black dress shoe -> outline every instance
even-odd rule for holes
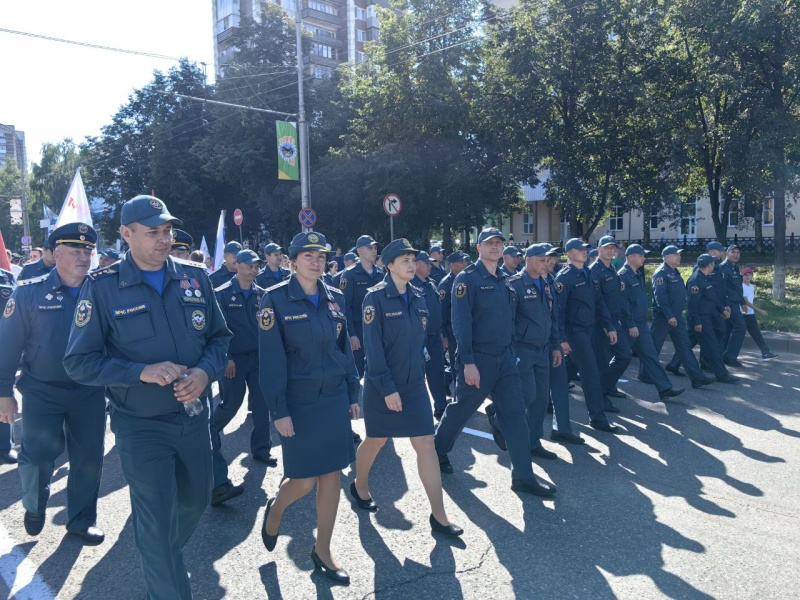
[[[526,479],[524,480],[512,480],[511,489],[516,492],[528,493],[542,497],[551,497],[557,492],[555,487],[544,486],[540,484],[534,479]]]
[[[603,409],[604,412],[615,413],[620,413],[620,409],[617,407],[611,404]]]
[[[312,548],[311,557],[315,567],[321,570],[326,577],[337,583],[349,585],[350,581],[350,577],[346,570],[342,569],[335,569],[324,564],[317,554],[315,548]]]
[[[18,455],[16,449],[9,449],[0,451],[0,464],[18,464]]]
[[[717,379],[704,377],[703,379],[695,380],[692,381],[692,387],[696,389],[716,382]]]
[[[26,511],[24,517],[24,526],[27,533],[32,536],[38,535],[42,530],[45,523],[45,514],[39,514]]]
[[[430,526],[431,524],[432,533],[440,533],[447,536],[456,537],[463,535],[463,529],[452,524],[447,525],[443,525],[436,520],[432,513],[429,518]]]
[[[590,426],[595,429],[609,433],[617,434],[623,431],[620,427],[613,425],[607,422],[604,422],[592,420],[590,422]]]
[[[273,457],[269,452],[265,453],[261,452],[259,453],[253,454],[253,459],[260,462],[265,463],[269,467],[276,467],[278,464],[277,458]]]
[[[453,468],[446,454],[437,454],[441,473],[448,474],[453,474]]]
[[[350,493],[356,504],[360,509],[372,512],[377,512],[378,507],[372,498],[362,499],[359,495],[355,486],[355,482],[351,482],[350,489]]]
[[[276,545],[279,534],[273,535],[266,534],[266,524],[269,513],[276,498],[272,498],[267,503],[263,519],[261,531],[262,543],[269,552],[273,551]]]
[[[234,486],[229,482],[216,487],[212,490],[211,503],[212,506],[216,506],[241,495],[245,489],[243,485]]]
[[[505,438],[496,421],[496,415],[493,407],[489,406],[486,412],[488,420],[492,433],[493,438],[497,446],[503,451],[507,451],[507,446]]]
[[[671,388],[658,393],[661,400],[664,400],[669,398],[676,397],[683,393],[685,390],[685,388]]]
[[[645,375],[641,375],[643,376],[638,376],[637,379],[641,382],[647,384],[654,384],[655,382],[653,379]]]
[[[613,390],[605,392],[606,395],[610,397],[619,398],[625,398],[629,397],[625,393],[621,391],[616,388],[613,389]]]
[[[725,365],[731,366],[735,367],[740,368],[744,366],[738,359],[728,360],[727,359],[723,361]]]
[[[556,453],[547,450],[540,446],[531,450],[531,455],[537,457],[545,459],[557,459],[558,457]]]
[[[701,370],[705,371],[709,371],[713,372],[714,369],[704,361],[701,360],[699,364]]]
[[[679,367],[673,367],[669,365],[668,364],[665,368],[666,371],[676,376],[682,377],[687,375],[685,373],[681,371]]]
[[[732,384],[740,382],[740,378],[733,376],[729,374],[727,374],[723,376],[719,376],[715,379],[719,382]]]
[[[359,445],[362,441],[362,439],[358,433],[354,432],[352,432],[353,441],[355,445]]]
[[[550,440],[578,445],[586,443],[584,439],[578,435],[571,433],[565,433],[555,430],[551,432],[550,436]]]
[[[81,530],[69,532],[70,534],[80,538],[88,545],[97,545],[103,542],[105,537],[103,531],[95,526],[89,526]]]

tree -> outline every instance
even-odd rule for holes
[[[79,149],[72,139],[67,138],[58,143],[43,143],[40,162],[32,164],[28,182],[30,191],[29,198],[29,205],[31,229],[31,236],[37,246],[42,243],[47,230],[38,227],[38,220],[45,217],[41,210],[33,210],[33,206],[39,207],[45,205],[58,214],[68,192],[70,185],[81,160]]]
[[[19,224],[11,225],[10,205],[12,199],[21,198],[22,192],[22,176],[15,160],[8,160],[0,170],[0,229],[3,233],[3,237],[7,248],[10,249],[16,248],[23,235],[23,225]]]

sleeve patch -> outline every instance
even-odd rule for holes
[[[265,331],[269,331],[273,327],[275,323],[274,310],[271,308],[265,308],[258,312],[258,320],[260,328]]]
[[[342,291],[346,289],[348,281],[344,276],[340,279],[340,281],[339,286]]]
[[[376,313],[374,306],[369,305],[364,307],[363,314],[363,322],[367,325],[371,324],[374,320]]]
[[[93,306],[90,300],[79,300],[75,314],[75,325],[78,327],[84,327],[91,320]]]
[[[657,277],[659,278],[656,278],[655,283],[657,286],[663,285],[664,281],[665,280],[661,277]]]
[[[444,301],[443,300],[445,299],[446,295],[446,292],[443,288],[441,291],[440,289],[438,293],[440,300]]]
[[[460,282],[455,286],[455,294],[456,298],[462,298],[466,295],[467,289],[466,283]]]
[[[15,310],[15,299],[10,298],[7,303],[3,315],[6,319],[10,318],[13,314]]]
[[[558,294],[562,293],[564,287],[562,282],[560,281],[556,281],[555,283],[555,287]]]

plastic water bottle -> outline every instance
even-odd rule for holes
[[[198,398],[196,398],[190,402],[183,403],[184,411],[191,417],[197,416],[202,413],[204,408],[204,403]],[[184,374],[178,378],[174,385],[188,377],[188,374]]]

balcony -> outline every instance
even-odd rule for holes
[[[308,62],[312,65],[317,65],[329,67],[333,68],[337,68],[341,62],[339,59],[328,58],[312,54],[308,58]]]
[[[217,44],[221,44],[230,39],[238,29],[237,27],[229,27],[229,28],[217,34]]]
[[[380,29],[379,20],[377,17],[368,17],[366,22],[367,26],[368,29],[372,28],[373,29]]]
[[[312,38],[313,41],[318,43],[327,45],[338,48],[345,48],[345,42],[341,40],[335,38],[325,37],[317,35],[313,35]]]
[[[311,22],[316,21],[320,23],[324,23],[341,27],[345,25],[345,19],[336,15],[329,14],[312,8],[304,8],[302,14],[302,18]]]

